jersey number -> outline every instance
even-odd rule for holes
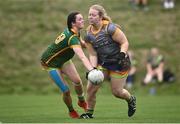
[[[65,39],[65,37],[66,37],[64,33],[61,33],[61,35],[59,35],[55,41],[55,44],[57,44],[61,42],[61,41]]]

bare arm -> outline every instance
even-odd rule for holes
[[[93,69],[93,67],[85,55],[81,47],[73,47],[73,49],[75,53],[83,63],[84,65],[89,71]]]
[[[91,63],[93,67],[97,67],[97,53],[96,52],[90,43],[86,43],[86,47],[89,53],[89,58]]]
[[[123,33],[118,27],[112,36],[113,40],[119,43],[120,45],[121,51],[119,52],[122,52],[127,53],[129,45],[129,43],[124,33]]]
[[[147,68],[147,72],[148,72],[152,73],[153,71],[152,67],[150,63],[147,63],[146,68]]]
[[[80,43],[82,48],[83,48],[87,47],[85,46],[85,42],[80,36]]]

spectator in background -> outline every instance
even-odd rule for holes
[[[165,9],[173,9],[175,5],[174,0],[164,0],[163,3],[164,10]]]
[[[164,58],[160,53],[159,55],[159,50],[156,48],[152,48],[150,52],[150,54],[148,58],[146,66],[147,72],[147,73],[143,82],[144,85],[145,83],[145,85],[151,82],[153,78],[155,78],[156,77],[158,81],[158,82],[162,82],[163,80],[164,63]]]
[[[149,9],[147,5],[148,5],[148,0],[135,0],[135,6],[136,4],[135,9],[140,9],[138,8],[142,7],[144,11],[148,11]]]
[[[126,85],[127,88],[130,89],[134,83],[136,70],[137,70],[136,67],[137,62],[134,57],[134,52],[130,50],[129,49],[128,53],[131,63],[131,65],[128,76],[126,82],[127,82]]]

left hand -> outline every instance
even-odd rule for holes
[[[122,69],[122,70],[126,70],[130,69],[131,63],[128,55],[123,52],[120,52],[120,59],[118,63]]]

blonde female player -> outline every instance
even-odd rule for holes
[[[128,56],[127,53],[129,44],[127,39],[125,35],[116,24],[112,23],[110,17],[108,17],[106,12],[104,8],[102,6],[98,5],[94,5],[90,7],[89,12],[88,19],[90,24],[87,29],[87,36],[85,36],[85,40],[86,46],[89,52],[90,63],[91,62],[93,66],[103,70],[104,72],[105,77],[106,77],[110,78],[110,82],[112,93],[115,97],[122,99],[127,101],[128,105],[128,116],[130,117],[135,113],[136,109],[136,98],[129,93],[124,87],[126,82],[126,78],[127,78],[130,65],[130,61]],[[87,97],[88,109],[87,113],[82,114],[80,118],[93,118],[93,114],[96,102],[96,94],[98,90],[100,87],[100,85],[93,85],[92,83],[88,82],[87,89]]]

